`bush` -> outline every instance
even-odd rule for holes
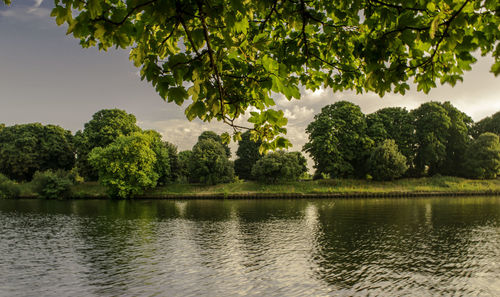
[[[291,181],[298,180],[301,175],[307,171],[306,160],[300,152],[290,152],[278,151],[276,152],[268,153],[255,164],[252,169],[252,174],[255,179],[264,182]]]
[[[368,166],[370,174],[374,180],[393,180],[400,177],[405,173],[408,168],[406,163],[407,159],[403,154],[399,152],[398,147],[393,139],[388,139],[374,149],[373,150],[368,161]]]
[[[9,178],[2,174],[0,174],[0,198],[14,198],[19,196],[20,192],[20,188],[18,184],[10,180]]]
[[[73,183],[70,176],[67,171],[59,170],[56,171],[49,170],[41,172],[37,171],[34,176],[32,182],[34,186],[33,188],[35,192],[42,198],[49,199],[63,199],[67,198],[71,196],[71,187]]]
[[[466,174],[468,177],[482,179],[492,179],[500,175],[500,146],[499,137],[495,134],[488,132],[482,134],[475,140],[472,143],[467,149],[466,154]]]

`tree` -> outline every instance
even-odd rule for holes
[[[0,124],[0,131],[5,128],[5,124],[1,123]]]
[[[463,175],[464,170],[465,154],[468,145],[471,139],[471,136],[473,121],[468,115],[460,111],[448,102],[444,102],[442,105],[446,110],[451,122],[446,143],[446,158],[442,166],[439,170],[441,174],[458,176]]]
[[[164,140],[163,145],[166,149],[168,152],[170,169],[170,173],[167,179],[168,182],[173,182],[177,180],[178,180],[180,168],[179,167],[179,159],[177,151],[177,146],[169,142],[165,141]]]
[[[423,104],[418,108],[411,112],[414,117],[416,134],[416,143],[417,147],[415,161],[416,169],[418,174],[424,174],[427,168],[428,174],[462,175],[463,170],[464,158],[463,157],[470,138],[470,131],[472,124],[472,119],[464,113],[455,108],[448,102],[441,103],[437,102],[429,102]]]
[[[59,126],[51,125],[43,125],[39,123],[33,123],[10,126],[0,130],[0,172],[12,179],[19,181],[30,181],[36,171],[44,171],[50,169],[63,169],[68,170],[73,167],[75,160],[73,137],[70,131],[65,130]]]
[[[333,177],[363,177],[365,173],[365,162],[368,155],[368,150],[371,146],[373,142],[366,134],[367,127],[365,117],[358,106],[352,103],[345,101],[340,101],[322,108],[321,112],[314,117],[314,121],[309,124],[306,131],[309,135],[309,141],[303,146],[303,151],[308,152],[311,156],[315,163],[315,177],[319,177],[322,173],[327,174]]]
[[[99,147],[103,148],[110,144],[120,136],[130,134],[141,130],[136,124],[136,119],[134,115],[128,114],[123,110],[115,109],[104,109],[95,113],[90,121],[85,124],[83,131],[78,131],[75,136],[77,157],[77,166],[81,175],[88,180],[97,180],[98,174],[92,167],[88,161],[88,155],[94,148]]]
[[[238,143],[238,148],[236,152],[237,158],[234,163],[234,167],[236,175],[241,179],[249,180],[253,179],[252,172],[252,168],[259,159],[263,158],[259,151],[259,148],[261,144],[261,140],[254,141],[249,130],[241,135],[241,139]]]
[[[487,179],[495,178],[500,175],[500,145],[499,136],[489,132],[487,132],[482,134],[475,140],[472,143],[468,148],[466,154],[467,162],[466,160],[467,175],[472,178]]]
[[[156,160],[154,167],[154,170],[158,175],[157,185],[164,185],[172,180],[171,162],[168,148],[162,140],[162,136],[156,131],[152,130],[148,130],[146,131],[142,132],[150,137],[150,146],[155,154]]]
[[[155,140],[152,134],[136,132],[127,136],[123,135],[118,137],[115,141],[103,148],[99,147],[94,148],[90,153],[88,159],[91,165],[97,170],[100,182],[107,187],[110,195],[114,197],[126,198],[143,193],[144,190],[156,186],[159,175],[156,171],[157,169],[157,157],[153,147]]]
[[[225,150],[221,144],[212,139],[203,139],[195,144],[192,150],[191,158],[189,164],[189,177],[191,182],[209,184],[213,185],[214,184],[230,182],[234,180],[234,173],[233,164],[228,159]]]
[[[97,46],[104,50],[114,46],[130,50],[130,58],[136,66],[141,68],[141,77],[151,83],[162,98],[180,105],[191,98],[185,114],[191,120],[197,117],[204,121],[216,119],[227,123],[238,129],[234,121],[251,107],[257,110],[251,114],[249,121],[263,141],[263,148],[288,147],[290,143],[277,135],[285,132],[286,120],[281,112],[267,109],[274,104],[272,92],[284,94],[288,99],[300,97],[299,86],[314,90],[321,86],[330,87],[335,91],[350,90],[375,92],[381,96],[390,91],[403,94],[409,89],[408,81],[413,78],[419,90],[427,92],[439,82],[454,85],[476,60],[471,53],[480,50],[482,55],[492,54],[496,60],[491,70],[496,76],[500,71],[498,0],[474,1],[469,0],[393,1],[353,0],[349,1],[299,0],[295,1],[263,0],[248,1],[230,0],[120,0],[106,1],[56,0],[52,15],[58,25],[68,24],[67,33],[78,39],[83,47]],[[9,5],[11,0],[2,0]]]
[[[178,155],[178,161],[177,180],[180,182],[188,182],[189,180],[189,166],[192,156],[192,151],[187,150],[185,151],[181,151]]]
[[[221,136],[212,131],[205,131],[201,133],[198,138],[198,142],[207,139],[211,139],[221,144],[223,147],[228,158],[232,157],[231,156],[231,152],[229,147],[226,142],[225,144]]]
[[[494,133],[495,134],[500,135],[500,111],[492,115],[493,116],[486,117],[478,122],[473,126],[473,136],[476,138],[483,133],[488,132]]]
[[[413,123],[413,119],[409,112],[404,108],[396,107],[390,107],[381,109],[371,114],[367,115],[366,119],[367,123],[367,134],[375,143],[375,145],[381,145],[386,139],[392,139],[398,147],[400,152],[406,157],[408,166],[412,166],[415,150],[415,128]]]
[[[439,102],[429,102],[423,104],[418,108],[411,112],[414,117],[416,133],[417,147],[415,162],[416,169],[419,175],[423,175],[426,171],[431,175],[439,173],[447,157],[446,150],[448,135],[448,131],[451,125],[451,120],[445,108]]]
[[[267,154],[255,163],[252,169],[252,174],[255,179],[264,182],[291,181],[298,180],[301,175],[307,171],[306,160],[300,152],[295,152],[275,151]]]
[[[406,157],[400,152],[397,145],[393,139],[387,139],[372,150],[368,163],[369,171],[374,180],[392,180],[401,177],[405,173],[408,168]]]

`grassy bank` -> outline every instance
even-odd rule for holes
[[[382,182],[361,180],[337,179],[310,181],[303,181],[275,184],[268,184],[253,182],[241,182],[211,186],[190,184],[171,184],[150,190],[137,198],[190,198],[197,197],[218,198],[222,197],[235,198],[256,197],[260,196],[269,197],[274,195],[278,197],[298,197],[302,196],[306,197],[323,196],[339,197],[344,195],[353,197],[360,196],[401,196],[432,195],[454,195],[477,194],[500,193],[500,179],[488,180],[471,180],[453,177],[432,177],[428,178],[403,179],[389,182]],[[106,189],[94,181],[82,184],[74,185],[72,191],[75,198],[106,198]],[[30,182],[22,185],[21,197],[35,197],[36,195],[33,191]]]

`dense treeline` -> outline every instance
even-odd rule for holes
[[[41,197],[52,198],[68,196],[71,184],[86,181],[97,181],[106,186],[110,195],[116,197],[129,197],[143,193],[146,189],[173,183],[191,183],[214,184],[231,182],[240,179],[272,183],[276,182],[297,180],[307,173],[306,160],[300,152],[279,151],[262,154],[258,151],[261,144],[251,130],[241,134],[234,162],[230,160],[231,150],[219,134],[204,130],[191,150],[179,152],[174,144],[164,141],[158,132],[138,128],[135,116],[118,109],[106,109],[97,112],[81,131],[72,134],[61,127],[36,123],[10,126],[0,125],[0,197],[17,195],[16,182],[32,182],[34,189]],[[480,178],[495,178],[500,172],[500,112],[475,123],[472,119],[448,103],[428,102],[411,111],[401,108],[385,108],[368,115],[363,114],[359,106],[345,101],[341,101],[323,108],[306,129],[310,140],[302,149],[311,155],[315,163],[315,178],[372,178],[378,180],[390,180],[407,176],[416,177],[440,174]]]
[[[315,178],[329,177],[342,178],[371,178],[379,180],[390,180],[404,176],[411,177],[431,176],[436,174],[474,178],[495,178],[500,172],[500,146],[498,136],[500,129],[500,112],[475,123],[472,119],[449,103],[429,102],[423,104],[415,110],[409,111],[403,108],[385,108],[368,115],[363,114],[358,106],[344,100],[324,107],[305,130],[309,135],[309,140],[302,149],[311,155],[315,163]]]

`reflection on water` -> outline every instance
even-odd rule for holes
[[[143,201],[77,201],[0,200],[0,296],[207,296],[292,296],[411,295],[416,296],[439,295],[469,295],[500,296],[500,197],[472,197],[468,198],[308,200],[235,200]]]

